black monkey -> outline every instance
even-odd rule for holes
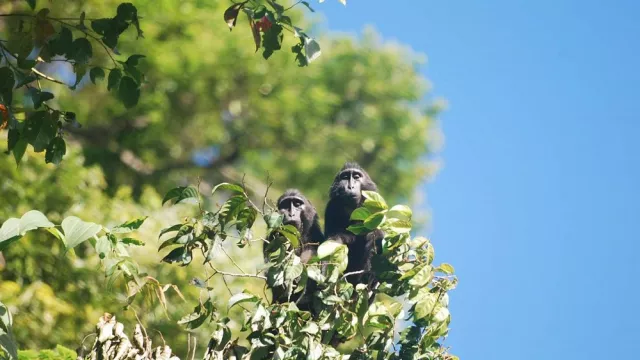
[[[353,223],[350,219],[351,213],[363,204],[365,199],[362,194],[362,190],[377,191],[377,186],[364,169],[354,162],[346,162],[336,176],[330,189],[330,199],[327,205],[325,215],[325,235],[327,240],[333,240],[346,245],[348,249],[348,265],[345,273],[365,270],[363,274],[350,275],[346,279],[354,285],[361,283],[367,283],[371,286],[375,286],[376,280],[371,272],[371,261],[376,252],[376,244],[380,243],[384,236],[382,230],[376,230],[363,234],[355,235],[346,228]]]
[[[322,242],[324,238],[319,222],[319,218],[316,210],[306,197],[297,189],[288,189],[281,195],[277,201],[278,210],[283,216],[283,224],[295,226],[300,234],[300,246],[295,251],[296,255],[300,256],[302,262],[307,263],[311,258],[317,254],[318,244]],[[309,311],[311,304],[311,297],[314,292],[317,285],[309,279],[304,292],[292,295],[291,300],[298,303],[299,309]],[[281,303],[287,301],[287,291],[282,287],[276,287],[272,289],[273,302]]]

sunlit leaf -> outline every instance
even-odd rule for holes
[[[387,216],[390,217],[397,218],[397,219],[410,221],[412,217],[412,212],[410,208],[404,205],[398,205],[394,206],[388,211]]]
[[[144,216],[133,220],[128,221],[115,227],[110,231],[115,234],[119,234],[128,233],[136,230],[140,228],[140,227],[148,217]]]
[[[244,189],[240,186],[235,184],[227,183],[220,183],[213,188],[212,193],[213,194],[218,190],[223,190],[228,191],[233,193],[244,194]]]
[[[380,212],[371,215],[365,220],[363,225],[369,230],[374,230],[383,222],[385,218],[385,214]]]
[[[10,243],[17,241],[21,237],[20,232],[20,219],[14,218],[9,218],[4,222],[0,228],[0,251],[4,250]]]
[[[370,216],[371,216],[371,212],[366,208],[364,207],[360,207],[355,210],[351,213],[350,220],[360,220],[364,221],[365,220]]]
[[[260,299],[254,295],[248,293],[242,292],[237,294],[236,294],[231,297],[228,302],[228,309],[229,309],[238,304],[246,302],[255,302]]]
[[[444,273],[450,275],[454,273],[454,269],[452,265],[445,263],[444,263],[439,266],[438,266],[436,270]]]
[[[175,204],[176,204],[187,199],[199,198],[199,193],[197,189],[191,185],[187,187],[177,187],[170,190],[165,196],[162,201],[163,206],[167,202],[173,200]]]
[[[346,248],[346,246],[345,245],[332,240],[328,240],[319,245],[318,250],[318,258],[320,259],[324,259],[332,255],[340,249],[342,248]]]
[[[102,226],[91,222],[85,222],[74,216],[69,216],[63,220],[61,224],[65,237],[65,245],[67,249],[71,249],[97,234],[101,230]]]

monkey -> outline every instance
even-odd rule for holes
[[[283,215],[283,225],[293,225],[300,232],[300,246],[295,250],[295,254],[299,256],[302,263],[306,263],[317,254],[318,245],[325,239],[321,228],[319,224],[319,217],[315,208],[307,198],[298,189],[288,189],[278,198],[277,203],[278,212]],[[311,306],[311,297],[318,285],[309,278],[305,290],[301,293],[293,294],[290,300],[297,303],[300,310],[309,311]],[[272,303],[281,303],[287,301],[287,291],[282,287],[276,287],[272,289]],[[264,247],[263,251],[267,262],[269,261]]]
[[[362,190],[377,191],[377,186],[364,169],[359,164],[347,161],[335,177],[329,192],[330,199],[327,204],[325,212],[325,240],[333,240],[348,247],[348,265],[345,273],[364,271],[364,273],[347,276],[347,280],[355,286],[359,283],[368,284],[370,289],[376,286],[377,281],[371,271],[372,259],[376,252],[376,247],[384,237],[384,233],[380,230],[375,230],[364,234],[356,235],[346,229],[353,223],[350,219],[351,213],[365,202]]]

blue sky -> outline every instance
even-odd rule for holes
[[[452,330],[447,342],[462,359],[595,359],[634,358],[640,351],[640,293],[637,288],[640,271],[638,264],[640,212],[640,151],[637,144],[640,133],[640,1],[536,0],[433,1],[348,0],[346,9],[336,0],[328,0],[313,7],[325,17],[327,30],[360,32],[367,23],[373,25],[385,39],[401,41],[430,58],[423,72],[434,84],[434,93],[447,99],[451,107],[441,118],[445,138],[444,167],[433,182],[425,185],[433,218],[432,239],[436,247],[436,259],[454,264],[462,284],[451,294]]]

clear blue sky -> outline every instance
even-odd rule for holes
[[[429,56],[423,73],[435,84],[434,93],[448,99],[451,108],[441,117],[446,143],[442,155],[446,164],[433,183],[425,184],[433,217],[432,239],[436,247],[436,259],[453,263],[462,283],[451,295],[452,330],[446,343],[463,359],[627,359],[640,357],[640,270],[638,258],[640,251],[640,149],[640,0],[621,1],[557,0],[438,0],[349,0],[346,9],[336,0],[313,6],[326,17],[328,30],[359,32],[370,23],[387,39],[400,41]]]

